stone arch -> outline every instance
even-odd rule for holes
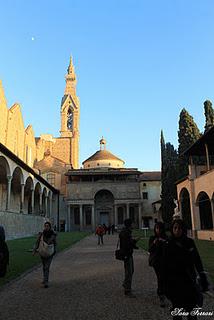
[[[190,204],[190,197],[189,192],[186,188],[182,188],[179,195],[180,208],[182,216],[182,218],[184,221],[188,230],[192,229],[191,209]]]
[[[47,217],[51,217],[51,209],[52,205],[51,207],[52,197],[52,193],[49,189],[47,197]]]
[[[5,169],[6,173],[7,176],[11,176],[11,172],[9,164],[7,160],[4,156],[0,156],[0,167],[3,167]]]
[[[31,214],[33,213],[32,202],[32,197],[33,183],[33,179],[30,177],[29,176],[26,180],[24,188],[24,208],[23,208],[25,213]]]
[[[12,211],[16,212],[20,212],[21,208],[21,190],[22,186],[24,183],[24,178],[23,173],[20,167],[16,167],[13,172],[12,176],[11,185],[11,197],[10,206]]]
[[[6,209],[7,195],[8,177],[12,176],[11,175],[11,172],[8,161],[7,160],[4,156],[0,156],[0,210],[4,211]]]
[[[41,185],[38,181],[35,186],[34,193],[34,213],[39,215],[41,212],[40,193],[41,195],[42,190]]]
[[[206,192],[202,191],[198,194],[196,202],[199,207],[199,213],[200,217],[201,227],[202,230],[213,229],[213,222],[212,215],[211,202],[209,197]]]
[[[114,213],[113,207],[114,209],[114,198],[113,194],[109,190],[103,189],[101,190],[100,190],[96,193],[94,198],[95,208],[96,221],[99,223],[108,225],[113,223],[114,222],[113,211]]]

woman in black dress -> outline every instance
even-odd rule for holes
[[[203,292],[208,290],[208,285],[201,259],[193,239],[188,237],[184,223],[181,219],[178,219],[173,221],[171,228],[171,237],[164,247],[163,263],[164,285],[165,294],[172,304],[172,310],[173,319],[181,319],[182,317],[177,314],[176,310],[180,309],[187,314],[187,319],[197,319],[197,317],[192,310],[198,306],[202,307],[203,301],[203,297],[197,285],[196,279],[197,275],[196,270],[200,277]]]
[[[157,222],[154,227],[154,235],[150,237],[149,242],[149,254],[150,252],[149,259],[149,265],[153,267],[157,277],[157,286],[158,284],[157,290],[157,294],[159,298],[161,307],[165,307],[165,300],[163,282],[163,278],[161,266],[162,266],[163,246],[167,239],[167,237],[165,233],[164,223],[162,222]]]

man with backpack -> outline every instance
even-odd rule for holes
[[[124,258],[124,265],[125,277],[123,283],[124,290],[124,294],[129,297],[133,298],[135,297],[132,293],[132,279],[134,271],[133,250],[138,248],[136,245],[137,240],[132,238],[132,221],[131,219],[128,219],[124,220],[124,227],[120,233],[119,235],[120,245],[120,251]]]

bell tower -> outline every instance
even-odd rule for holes
[[[71,163],[74,168],[78,168],[79,158],[79,116],[80,106],[79,99],[76,94],[76,76],[72,60],[70,57],[70,61],[65,78],[66,84],[65,88],[64,95],[61,102],[61,127],[60,134],[61,138],[71,138]]]

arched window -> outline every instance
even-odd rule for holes
[[[55,186],[55,173],[51,172],[49,172],[49,174],[48,172],[46,177],[48,182],[53,186]]]
[[[73,113],[70,107],[69,107],[67,115],[67,126],[68,130],[72,130],[73,126]]]

